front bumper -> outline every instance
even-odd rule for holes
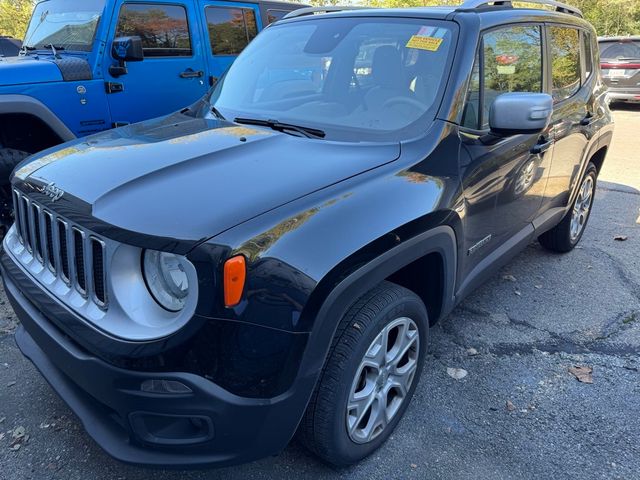
[[[110,455],[122,462],[160,467],[185,468],[229,465],[246,462],[277,453],[285,447],[293,435],[304,410],[315,381],[315,375],[299,376],[288,392],[271,399],[246,398],[235,395],[204,378],[191,373],[177,372],[143,372],[118,368],[88,353],[50,322],[31,300],[18,288],[18,284],[3,265],[2,272],[6,293],[22,325],[16,334],[16,341],[21,351],[32,361],[55,390],[80,419],[89,435]],[[148,380],[178,382],[191,391],[165,394],[142,391],[141,384]]]

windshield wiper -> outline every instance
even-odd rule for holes
[[[226,120],[226,119],[222,114],[215,106],[211,106],[211,111],[218,119],[222,120]],[[238,123],[240,123],[239,121]]]
[[[276,120],[268,120],[245,118],[239,117],[234,120],[236,123],[268,127],[274,130],[282,132],[291,131],[296,132],[308,138],[324,138],[326,134],[323,130],[292,124],[280,122]]]

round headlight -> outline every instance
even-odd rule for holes
[[[180,311],[184,306],[189,290],[189,286],[188,277],[186,271],[186,265],[188,261],[185,257],[170,253],[151,250],[144,251],[143,266],[144,276],[148,289],[158,304],[167,310],[175,312]]]

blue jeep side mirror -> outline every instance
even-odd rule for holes
[[[129,37],[119,37],[114,39],[112,47],[112,55],[115,59],[123,62],[132,61],[142,61],[144,57],[142,42],[141,38],[138,36],[131,36]]]
[[[144,60],[144,54],[141,37],[137,36],[130,36],[128,37],[119,37],[114,39],[112,46],[112,57],[118,61],[118,65],[111,65],[109,68],[109,72],[112,76],[117,78],[128,73],[126,62],[135,62]]]

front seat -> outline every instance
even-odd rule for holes
[[[394,46],[385,45],[377,48],[374,53],[371,66],[372,71],[371,73],[374,86],[365,94],[365,102],[368,107],[372,109],[380,108],[391,98],[402,96],[408,96],[409,91],[403,68],[401,56],[398,50]]]

